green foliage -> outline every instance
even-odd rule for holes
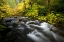
[[[55,14],[51,13],[52,14],[49,14],[45,17],[47,17],[47,20],[49,23],[54,25],[57,21],[58,23],[58,18]]]
[[[39,16],[43,16],[44,15],[45,16],[47,12],[47,10],[48,8],[44,6],[40,7],[38,9],[38,14]]]
[[[45,21],[49,23],[55,25],[59,25],[57,26],[61,25],[59,26],[64,27],[64,16],[63,18],[64,15],[60,14],[56,14],[50,13],[52,14],[49,14],[45,16],[38,16],[38,18],[36,19],[40,20]]]
[[[0,28],[7,28],[5,26],[1,25],[0,24]]]
[[[6,0],[0,0],[0,6],[4,6],[2,5],[6,4]]]
[[[0,17],[0,30],[2,30],[6,29],[5,24],[4,26],[2,22],[4,18],[2,17]]]
[[[16,1],[14,0],[7,0],[8,3],[13,9],[16,5]]]
[[[30,17],[34,17],[38,16],[38,9],[37,5],[35,5],[30,8],[32,9],[29,9],[26,15],[26,16]]]
[[[38,16],[37,20],[38,19],[39,20],[46,21],[46,16]]]
[[[3,25],[0,25],[0,31],[4,30],[5,29],[7,28]]]
[[[64,13],[64,0],[54,0],[54,2],[51,6],[51,10],[56,11],[54,12],[60,13],[58,12]]]

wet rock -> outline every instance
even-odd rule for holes
[[[7,25],[10,26],[8,25],[13,25],[14,23],[18,23],[18,19],[12,18],[6,18],[3,20],[3,24]]]
[[[7,36],[7,40],[10,42],[63,42],[64,40],[63,41],[64,38],[58,34],[62,34],[63,35],[63,33],[61,33],[61,31],[57,29],[53,26],[45,22],[44,22],[37,20],[30,19],[27,17],[20,17],[22,18],[18,17],[12,18],[11,16],[11,18],[7,18],[3,20],[3,22],[6,26],[7,24],[7,26],[10,30],[9,32],[8,30]],[[8,39],[8,37],[9,37],[9,38]]]

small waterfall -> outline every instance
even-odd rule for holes
[[[50,40],[41,33],[36,30],[31,33],[27,34],[28,37],[32,39],[36,42],[52,42]]]
[[[27,17],[22,17],[17,19],[20,19],[17,27],[13,27],[10,23],[12,23],[12,24],[16,22],[13,22],[13,23],[12,22],[7,22],[7,23],[4,21],[4,24],[6,24],[6,25],[9,24],[8,28],[11,29],[10,33],[8,33],[9,35],[13,35],[13,34],[16,35],[20,39],[20,42],[22,42],[22,40],[21,39],[23,39],[24,41],[27,40],[27,37],[29,41],[30,39],[33,40],[34,42],[64,42],[64,38],[58,34],[60,30],[59,30],[55,27],[53,25],[51,25],[45,22],[40,23],[40,21],[37,20],[32,20]],[[8,18],[3,20],[8,20]],[[11,19],[12,21],[14,21]],[[10,19],[9,19],[10,20]],[[54,32],[55,31],[55,32]]]
[[[52,32],[55,39],[59,42],[64,42],[64,38],[58,34]]]
[[[42,39],[38,37],[34,34],[34,32],[33,32],[29,34],[27,34],[27,36],[36,42],[42,42]]]

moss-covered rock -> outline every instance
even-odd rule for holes
[[[1,31],[7,28],[8,27],[3,26],[5,25],[0,25],[0,31]]]
[[[17,27],[18,25],[18,23],[13,23],[13,27]]]

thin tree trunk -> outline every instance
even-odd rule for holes
[[[47,13],[47,16],[50,12],[51,14],[51,11],[50,0],[46,0],[45,3],[48,8],[46,15]]]
[[[48,13],[52,13],[51,12],[50,0],[48,0]]]

